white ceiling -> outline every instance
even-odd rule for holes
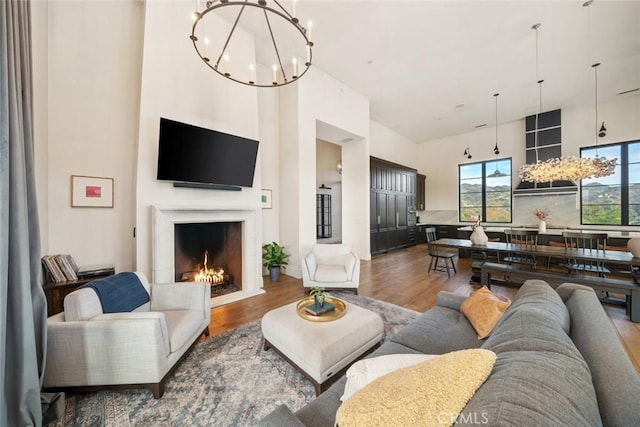
[[[302,23],[313,20],[314,64],[369,99],[372,119],[416,142],[423,142],[446,136],[472,131],[478,125],[494,126],[495,120],[495,102],[493,94],[499,92],[499,123],[505,123],[536,113],[538,106],[538,89],[536,74],[536,32],[530,27],[539,22],[539,77],[544,80],[542,87],[542,111],[594,104],[594,74],[591,64],[598,61],[602,64],[598,69],[598,102],[605,102],[615,97],[617,93],[640,87],[640,1],[619,1],[597,0],[589,7],[582,7],[582,1],[508,1],[298,0],[297,11]],[[290,10],[291,1],[282,3]],[[622,96],[639,96],[636,92]]]

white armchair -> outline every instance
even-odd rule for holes
[[[317,244],[313,246],[312,251],[302,260],[303,284],[304,288],[310,288],[316,286],[320,286],[330,289],[348,289],[352,290],[357,294],[359,285],[360,269],[360,261],[356,254],[352,252],[349,245],[343,244]]]
[[[130,312],[103,313],[102,304],[95,291],[89,288],[81,288],[67,295],[64,301],[65,311],[47,319],[48,346],[43,388],[50,390],[92,391],[98,389],[148,388],[157,399],[164,393],[164,382],[186,353],[203,333],[207,336],[210,319],[210,285],[202,283],[149,284],[143,274],[135,272],[151,300]]]

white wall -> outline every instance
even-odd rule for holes
[[[159,118],[163,117],[256,140],[260,139],[257,88],[233,83],[210,70],[196,55],[183,25],[176,25],[176,18],[190,15],[193,4],[186,2],[147,2],[145,6],[145,29],[140,104],[140,114],[136,182],[136,226],[137,230],[136,259],[137,270],[150,274],[152,261],[151,232],[151,206],[192,206],[235,209],[256,210],[260,213],[261,167],[257,167],[252,188],[244,188],[239,192],[232,191],[174,188],[171,183],[156,181]],[[234,38],[236,48],[242,47],[242,51],[236,50],[235,57],[241,63],[256,63],[253,39],[237,28]],[[256,239],[253,251],[260,253],[260,241]],[[258,164],[262,161],[263,147],[261,143]],[[262,236],[261,217],[257,236]],[[273,135],[273,129],[264,128],[266,134]],[[264,99],[264,108],[274,100]],[[210,37],[224,37],[226,34],[211,34]],[[261,273],[261,268],[258,262],[254,267]]]
[[[494,159],[493,148],[495,141],[495,127],[492,127],[419,144],[420,169],[427,176],[426,197],[426,212],[420,214],[422,222],[458,223],[458,164],[489,160]],[[640,139],[640,95],[628,95],[619,97],[610,102],[599,104],[598,109],[600,121],[605,121],[608,130],[606,138],[599,138],[598,144],[602,144]],[[549,207],[553,212],[548,224],[555,226],[580,226],[578,196],[548,196],[513,197],[513,224],[524,225],[536,223],[530,212],[536,207]],[[579,156],[579,147],[595,145],[594,112],[593,107],[562,109],[562,156]],[[523,119],[517,121],[500,125],[498,137],[501,153],[500,158],[512,157],[513,188],[520,182],[517,169],[525,162],[525,128]],[[473,158],[468,160],[462,155],[466,147],[470,147]]]
[[[272,190],[272,209],[262,209],[262,244],[279,240],[280,229],[279,225],[280,205],[280,189],[279,170],[280,166],[279,143],[279,101],[278,90],[268,89],[260,89],[258,94],[259,129],[261,177],[261,188]]]
[[[370,121],[370,146],[371,156],[379,158],[395,163],[415,169],[419,169],[420,164],[419,153],[419,145],[409,139],[374,121]]]
[[[34,2],[33,30],[34,68],[34,102],[38,196],[40,211],[43,254],[70,253],[79,264],[114,263],[119,271],[133,269],[133,171],[137,125],[137,113],[142,46],[143,3],[137,1],[101,2],[58,1],[54,2]],[[71,174],[114,178],[114,208],[70,208],[70,188]]]
[[[295,277],[301,277],[300,261],[316,241],[315,218],[316,170],[316,126],[319,121],[359,137],[346,143],[342,146],[343,175],[343,192],[342,241],[353,246],[354,251],[363,259],[370,259],[368,222],[369,198],[369,101],[316,67],[312,67],[303,79],[281,91],[280,95],[281,203],[281,241],[288,249],[291,255],[287,273]]]

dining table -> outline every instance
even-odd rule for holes
[[[490,241],[482,245],[473,244],[469,239],[443,238],[431,242],[436,248],[459,249],[464,249],[483,254],[474,261],[472,265],[472,282],[490,286],[491,282],[491,272],[498,273],[505,273],[505,277],[510,275],[544,279],[568,281],[583,284],[599,291],[625,294],[626,298],[622,300],[614,298],[605,298],[603,302],[618,302],[626,306],[627,313],[633,322],[640,322],[640,286],[635,280],[640,273],[640,257],[634,257],[630,252],[597,248],[592,249],[574,248],[567,248],[563,246],[533,245]],[[542,268],[521,268],[514,265],[498,264],[485,261],[486,254],[502,254],[506,253],[533,256],[539,258],[567,260],[571,263],[580,262],[601,262],[607,265],[618,266],[620,271],[626,271],[630,273],[624,280],[616,278],[578,275]]]
[[[640,257],[634,257],[630,252],[613,250],[597,249],[566,248],[562,246],[534,245],[526,245],[514,243],[498,242],[488,242],[482,245],[476,245],[467,239],[445,238],[440,238],[431,243],[438,247],[494,252],[501,253],[515,253],[527,255],[533,255],[537,257],[549,257],[575,260],[594,261],[600,261],[605,263],[632,266],[640,266]]]

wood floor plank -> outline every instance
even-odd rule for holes
[[[457,274],[448,277],[446,273],[436,272],[427,273],[429,259],[425,243],[374,257],[371,261],[362,261],[359,294],[377,299],[417,311],[423,312],[435,305],[437,293],[442,289],[464,295],[468,295],[477,287],[469,284],[471,273],[471,261],[467,259],[456,259]],[[274,283],[270,281],[268,276],[264,276],[264,289],[266,293],[212,309],[210,328],[211,335],[215,335],[261,318],[265,313],[272,309],[300,299],[306,296],[301,280],[282,274],[280,281]],[[621,307],[605,305],[605,309],[621,339],[626,350],[637,371],[640,372],[640,324],[631,322]],[[517,291],[516,287],[493,285],[491,290],[498,294],[513,298]]]

